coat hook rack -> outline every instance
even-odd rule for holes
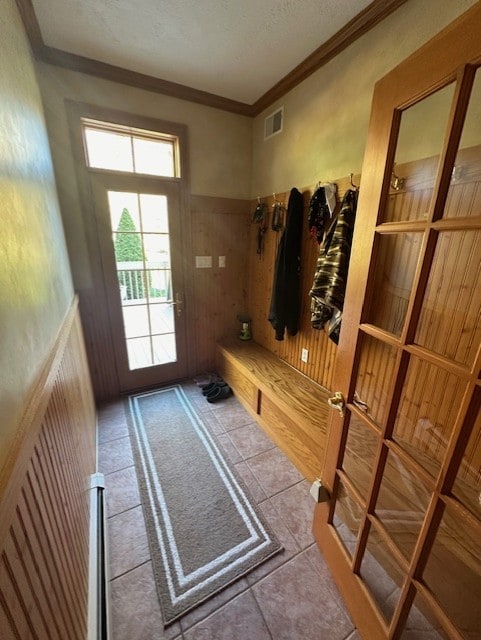
[[[405,185],[405,178],[402,178],[396,175],[396,174],[393,166],[390,185],[393,190],[398,191],[403,189]]]

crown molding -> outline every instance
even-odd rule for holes
[[[346,49],[359,38],[366,33],[400,7],[408,0],[375,0],[358,14],[354,18],[277,83],[252,105],[254,114],[256,116],[312,74]]]
[[[325,43],[317,49],[289,73],[252,104],[237,101],[190,87],[85,57],[48,46],[44,42],[34,8],[31,0],[16,0],[34,56],[39,61],[119,83],[249,117],[255,117],[324,65],[409,0],[375,0]]]
[[[181,99],[246,116],[252,116],[252,106],[244,103],[162,79],[98,61],[44,45],[41,51],[40,60],[47,63],[119,83]]]

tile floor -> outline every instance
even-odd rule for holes
[[[114,640],[360,640],[311,533],[313,502],[309,495],[309,485],[234,397],[217,404],[207,403],[198,386],[190,382],[183,385],[193,405],[202,417],[226,455],[234,464],[283,546],[284,550],[235,583],[164,630],[154,582],[125,413],[122,400],[102,406],[99,411],[99,470],[105,474],[107,525],[108,529],[112,636]]]

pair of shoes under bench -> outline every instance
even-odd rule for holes
[[[206,394],[206,398],[209,403],[214,403],[220,400],[226,399],[228,397],[232,394],[231,388],[226,383],[217,386]]]
[[[202,386],[202,393],[205,397],[206,396],[216,390],[216,389],[228,386],[227,383],[221,380],[222,381],[218,381],[212,382],[206,385]]]

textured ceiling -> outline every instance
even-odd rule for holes
[[[249,104],[253,103],[368,5],[371,0],[34,0],[33,5],[44,42],[48,46]]]

